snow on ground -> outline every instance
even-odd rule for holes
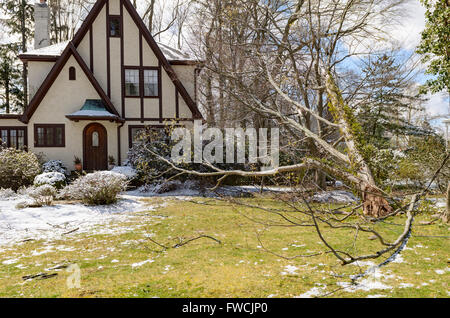
[[[17,209],[16,206],[19,202],[23,202],[26,197],[18,196],[10,198],[0,197],[0,246],[14,244],[29,239],[42,239],[46,240],[59,238],[65,233],[76,230],[74,233],[84,233],[92,229],[94,226],[106,224],[117,221],[124,221],[132,215],[128,212],[134,212],[152,209],[152,207],[146,206],[136,198],[125,194],[121,196],[121,199],[115,204],[107,206],[88,206],[81,204],[58,204],[36,208],[31,208]]]
[[[248,197],[255,193],[259,193],[262,189],[258,186],[249,185],[245,186],[223,186],[214,191],[214,192],[204,187],[201,188],[197,183],[188,181],[183,183],[179,182],[170,191],[159,193],[161,185],[140,187],[136,190],[128,192],[128,195],[146,197],[175,197],[180,199],[188,197],[198,196],[209,197],[227,196],[238,197]],[[312,199],[313,202],[328,203],[348,203],[357,202],[358,200],[352,193],[341,190],[333,190],[331,191],[325,191],[316,193]],[[262,191],[267,192],[282,193],[295,192],[299,190],[294,187],[265,186]]]
[[[298,274],[297,271],[299,268],[295,266],[291,265],[286,265],[283,272],[281,272],[281,275],[296,275]]]
[[[333,191],[327,191],[319,192],[314,195],[311,200],[314,202],[323,203],[351,203],[356,202],[359,200],[351,193],[346,191],[340,190],[335,190]]]
[[[319,296],[320,297],[325,291],[323,287],[313,287],[313,288],[306,292],[294,298],[310,298]]]

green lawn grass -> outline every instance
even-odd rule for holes
[[[327,254],[309,258],[298,258],[289,260],[275,256],[264,249],[286,256],[324,251],[324,245],[311,227],[266,227],[255,220],[280,222],[280,219],[249,207],[233,206],[214,199],[194,198],[196,202],[164,198],[149,198],[148,202],[160,206],[154,210],[136,213],[127,221],[98,228],[87,234],[73,233],[60,240],[48,242],[32,241],[9,247],[0,247],[0,297],[295,297],[312,290],[316,296],[336,297],[366,297],[370,295],[389,297],[449,297],[450,259],[449,226],[438,222],[429,226],[419,225],[420,221],[431,219],[429,215],[418,217],[407,249],[402,252],[400,262],[391,263],[381,269],[382,277],[376,280],[387,289],[360,290],[338,289],[351,280],[347,276],[362,272],[366,268],[353,265],[341,266],[334,256]],[[58,264],[77,264],[81,271],[81,288],[68,288],[66,281],[71,274],[65,270],[45,270]],[[324,235],[335,245],[342,248],[351,246],[354,233],[348,230],[338,232],[323,228]],[[392,240],[404,229],[400,224],[406,219],[401,215],[387,224],[380,224],[377,229]],[[202,234],[215,237],[221,244],[207,238],[199,239],[181,247],[164,249],[152,242],[149,238],[164,245],[175,245],[180,239],[188,239]],[[360,244],[352,247],[352,251],[365,252],[380,246],[377,240],[362,240]],[[252,198],[244,200],[250,204],[262,204],[278,208],[282,204],[274,198]],[[23,281],[22,276],[41,272],[59,274],[49,279]],[[140,266],[133,265],[147,260],[151,260]],[[375,263],[380,263],[385,258],[379,258]],[[10,259],[18,260],[11,265]]]

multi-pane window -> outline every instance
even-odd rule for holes
[[[24,127],[0,127],[0,137],[1,141],[0,142],[3,146],[15,148],[19,149],[23,149],[26,145],[26,128]]]
[[[110,37],[120,37],[121,35],[121,26],[120,17],[118,16],[110,16],[109,19],[109,33]]]
[[[64,124],[35,124],[35,147],[65,147],[65,139]]]
[[[142,67],[141,68],[137,67],[129,68],[125,68],[125,96],[128,97],[149,97],[147,98],[159,97],[159,86],[160,84],[159,73],[158,69],[153,69]]]
[[[158,95],[158,70],[144,70],[144,96],[147,97],[157,97]]]
[[[129,130],[130,138],[129,143],[130,141],[129,147],[131,148],[135,142],[139,140],[139,137],[144,129],[146,129],[142,126],[136,127],[132,127],[130,126]]]
[[[139,74],[139,70],[137,69],[125,69],[125,96],[129,97],[132,96],[140,96],[140,87]]]
[[[160,125],[153,125],[149,126],[139,125],[129,126],[129,148],[132,148],[137,142],[145,140],[148,141],[161,141],[169,135],[170,130],[170,126]]]

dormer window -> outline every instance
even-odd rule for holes
[[[109,16],[109,36],[112,37],[120,37],[121,35],[121,21],[120,16]]]
[[[75,66],[74,68],[73,66],[69,68],[69,80],[76,80],[76,71]]]

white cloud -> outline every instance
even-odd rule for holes
[[[409,50],[414,50],[416,46],[420,43],[421,33],[425,27],[425,9],[418,0],[410,0],[404,7],[404,16],[400,18],[397,25],[389,29],[389,33],[392,38],[392,41],[399,44],[403,48]]]
[[[433,117],[443,116],[445,115],[449,115],[450,111],[450,107],[449,103],[450,103],[449,97],[447,93],[442,92],[429,96],[429,100],[426,102],[426,106],[428,114]]]

